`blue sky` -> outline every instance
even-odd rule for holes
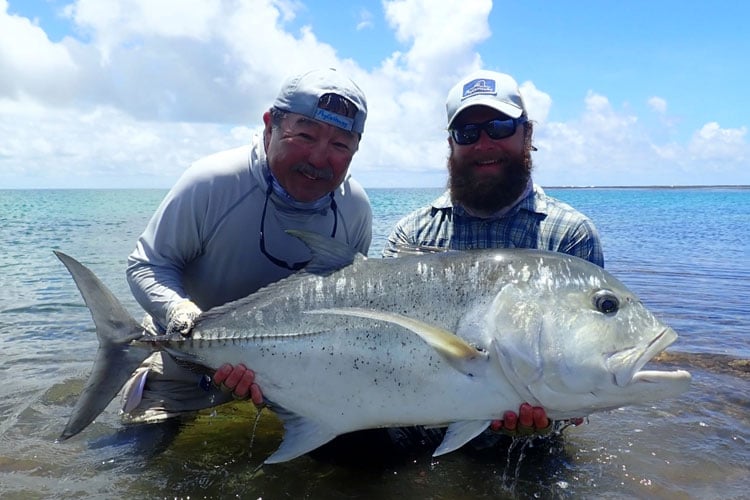
[[[746,2],[721,0],[709,2],[614,0],[545,1],[429,0],[364,1],[302,0],[0,0],[0,188],[170,187],[189,163],[207,154],[247,143],[260,126],[262,113],[270,105],[284,76],[313,67],[332,66],[350,74],[367,93],[370,111],[361,147],[350,169],[365,187],[445,186],[446,176],[445,98],[450,87],[468,72],[481,68],[509,73],[518,81],[535,125],[534,180],[544,186],[750,184],[750,100],[746,95],[750,84],[750,40],[743,25],[750,16]]]

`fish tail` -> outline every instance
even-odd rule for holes
[[[88,380],[59,439],[60,441],[70,438],[84,429],[103,411],[124,385],[134,371],[150,354],[151,350],[129,346],[131,342],[143,336],[143,328],[139,325],[111,292],[96,276],[93,272],[73,258],[56,250],[55,255],[61,260],[72,276],[91,314],[95,324],[99,345],[92,370]]]

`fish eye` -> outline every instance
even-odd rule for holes
[[[617,312],[620,305],[619,300],[615,294],[608,290],[599,290],[594,295],[592,301],[595,308],[602,313],[610,315]]]

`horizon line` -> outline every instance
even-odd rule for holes
[[[750,189],[750,184],[693,184],[679,185],[656,184],[652,185],[542,185],[542,189],[658,189],[704,189],[729,188]],[[169,187],[9,187],[7,188],[0,188],[0,191],[29,190],[142,190],[169,190]],[[363,186],[365,190],[382,189],[446,189],[445,187],[431,186],[397,186],[389,187],[385,186],[373,187],[367,187]]]

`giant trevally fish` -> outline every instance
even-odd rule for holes
[[[674,330],[659,321],[629,289],[602,268],[570,255],[536,250],[500,249],[411,255],[396,259],[369,259],[328,238],[295,232],[310,248],[314,258],[304,270],[244,298],[204,312],[189,337],[148,335],[90,270],[69,256],[55,252],[72,275],[92,315],[100,344],[92,373],[60,438],[65,440],[81,431],[105,409],[137,366],[154,350],[163,350],[184,366],[194,367],[197,373],[213,373],[223,362],[250,366],[270,407],[278,413],[286,429],[280,446],[265,463],[287,461],[313,450],[341,434],[367,428],[416,425],[448,426],[435,456],[455,450],[485,430],[491,421],[527,402],[544,408],[551,419],[582,417],[595,412],[672,397],[688,389],[690,374],[680,370],[671,372],[644,370],[644,365],[678,338]],[[206,398],[206,408],[219,401]]]

